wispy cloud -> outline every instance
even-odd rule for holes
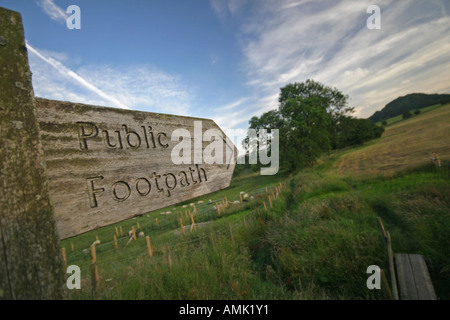
[[[138,109],[144,111],[189,115],[194,95],[192,90],[183,85],[179,77],[161,71],[146,65],[121,67],[121,68],[102,65],[86,66],[73,70],[69,68],[61,61],[54,57],[64,57],[64,54],[46,52],[35,48],[27,43],[29,54],[30,66],[33,73],[33,84],[35,95],[46,98],[129,109]]]
[[[217,110],[222,111],[228,111],[234,109],[250,99],[249,97],[244,97],[246,98],[241,98],[228,104],[221,107],[217,108]]]
[[[365,24],[369,16],[366,12],[367,7],[373,3],[369,0],[355,1],[332,1],[318,0],[312,1],[268,0],[263,2],[258,2],[258,8],[245,11],[248,15],[242,21],[240,37],[244,56],[244,69],[248,79],[247,85],[256,97],[251,103],[251,109],[260,102],[256,115],[268,110],[276,108],[279,88],[291,82],[301,82],[311,78],[337,88],[350,96],[350,105],[356,107],[357,116],[367,117],[393,99],[411,92],[450,92],[449,56],[450,32],[449,3],[443,0],[420,2],[409,0],[400,1],[386,0],[376,1],[381,9],[381,30],[368,30]],[[217,5],[217,12],[223,15],[228,6]],[[272,103],[271,107],[264,103]]]
[[[60,62],[51,57],[43,55],[37,50],[27,43],[27,47],[28,51],[35,55],[44,62],[60,73],[62,77],[69,81],[71,81],[91,92],[97,95],[117,107],[126,108],[126,105],[114,97],[106,93],[97,87],[75,72],[71,70],[65,66]],[[37,83],[35,88],[39,89],[40,83]]]
[[[54,0],[38,0],[37,2],[38,4],[43,10],[51,19],[60,23],[64,24],[66,23],[67,15],[65,11],[54,3]]]

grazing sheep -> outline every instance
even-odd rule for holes
[[[139,232],[138,236],[141,238],[144,238],[145,236],[144,232]]]

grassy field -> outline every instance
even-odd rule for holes
[[[386,120],[388,126],[394,124],[403,120],[403,116],[402,115],[398,115],[398,116],[393,117]],[[431,111],[442,106],[441,104],[438,104],[434,105],[423,108],[420,109],[421,114]],[[380,125],[382,124],[382,121],[380,121],[375,124]],[[410,112],[414,114],[414,110]]]
[[[399,171],[406,170],[430,163],[430,158],[435,151],[442,159],[450,159],[450,103],[431,111],[420,114],[412,118],[394,124],[387,127],[383,136],[379,139],[361,147],[356,150],[352,149],[347,152],[340,154],[340,158],[332,165],[332,169],[341,174],[363,175],[392,174]]]
[[[416,253],[424,254],[439,299],[450,299],[450,178],[429,164],[428,152],[435,151],[448,160],[449,150],[448,140],[441,140],[448,134],[450,107],[446,106],[388,127],[382,138],[357,148],[324,156],[315,167],[293,174],[280,174],[276,176],[260,176],[258,172],[247,172],[233,178],[230,188],[173,207],[165,208],[148,214],[62,241],[62,246],[66,248],[67,264],[80,265],[82,272],[82,289],[70,292],[73,299],[368,299],[384,299],[381,290],[369,290],[366,285],[368,265],[378,265],[388,273],[387,253],[377,223],[377,217],[381,217],[392,238],[394,252]],[[97,264],[101,281],[94,294],[92,288],[89,246],[97,237],[102,241],[97,247]],[[133,227],[151,237],[152,257],[148,256],[146,240],[138,237],[135,242],[126,234]],[[187,210],[194,210],[188,203],[196,203],[197,213],[193,215],[198,230],[192,230]],[[229,206],[219,215],[213,206],[225,198],[230,202]],[[239,200],[241,191],[249,194],[248,201],[238,204],[230,203]],[[124,236],[119,233],[118,248],[114,247],[113,236],[121,226]],[[177,217],[183,217],[186,233],[184,238]],[[386,157],[376,157],[381,151]],[[275,189],[282,183],[283,189]]]

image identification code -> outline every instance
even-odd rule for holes
[[[211,307],[199,306],[191,306],[190,307],[188,303],[186,306],[180,307],[179,314],[182,315],[204,315],[209,318],[212,314],[233,315],[268,315],[268,305],[224,305],[223,309]]]

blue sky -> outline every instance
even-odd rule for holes
[[[397,97],[415,92],[432,93],[450,93],[450,1],[442,0],[344,0],[170,0],[0,0],[0,6],[19,11],[23,18],[35,93],[38,97],[139,110],[211,118],[223,129],[246,129],[250,118],[277,107],[279,89],[289,83],[313,79],[337,88],[350,97],[349,105],[355,108],[357,117],[367,117]],[[78,5],[81,10],[81,30],[69,30],[66,25],[68,5]],[[381,8],[381,30],[370,30],[365,25],[370,15],[365,10],[374,3]]]

